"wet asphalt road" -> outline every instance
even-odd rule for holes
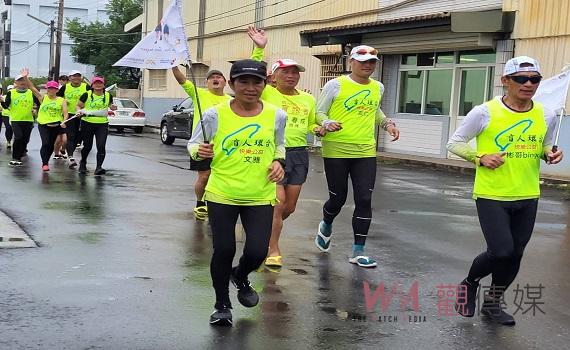
[[[352,199],[335,221],[331,254],[318,253],[313,241],[326,191],[321,160],[314,154],[307,184],[303,190],[297,211],[285,224],[282,242],[285,266],[279,274],[265,270],[251,275],[252,284],[261,294],[261,304],[249,310],[238,304],[232,287],[234,328],[225,329],[211,328],[207,322],[214,301],[209,272],[211,241],[207,224],[194,221],[191,211],[195,200],[192,187],[195,177],[188,167],[185,142],[177,140],[173,146],[162,145],[155,134],[109,136],[105,177],[80,176],[60,162],[54,163],[48,175],[40,173],[39,138],[35,129],[26,166],[16,169],[8,167],[9,156],[3,144],[0,150],[0,210],[12,217],[41,245],[37,248],[0,251],[0,349],[392,349],[566,349],[570,338],[569,264],[570,260],[570,203],[559,190],[544,189],[535,230],[515,285],[544,286],[536,314],[518,312],[516,327],[494,326],[480,317],[470,319],[440,315],[437,285],[456,283],[463,278],[473,257],[483,249],[484,243],[470,195],[472,177],[468,175],[380,163],[373,203],[374,217],[366,251],[380,262],[378,269],[361,269],[346,262],[352,245],[351,223]],[[366,313],[363,282],[368,282],[373,290],[382,282],[389,286],[400,283],[405,293],[417,280],[420,312],[414,312],[408,304],[401,311],[397,294],[383,312],[378,304],[372,313]],[[512,313],[516,308],[513,303],[515,293],[510,291],[506,299]],[[379,316],[397,316],[390,322],[377,322]],[[94,151],[87,166],[93,171]],[[532,301],[530,294],[518,303]]]

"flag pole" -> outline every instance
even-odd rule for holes
[[[558,148],[558,145],[560,130],[562,122],[562,119],[565,113],[565,108],[563,107],[560,112],[559,119],[559,120],[556,133],[553,146],[552,147],[552,151],[553,153],[557,152]]]
[[[203,137],[204,143],[210,143],[206,138],[205,127],[203,123],[203,118],[199,96],[198,90],[195,77],[192,66],[192,60],[190,55],[190,51],[188,48],[188,40],[184,29],[184,25],[182,25],[182,29],[184,33],[186,50],[188,56],[187,60],[188,68],[190,72],[191,81],[192,81],[196,99],[195,104],[194,112],[197,110],[200,122],[201,129]],[[180,0],[175,0],[177,6],[179,10],[178,12],[180,23],[183,23],[183,19],[181,14],[182,12],[182,4]],[[193,118],[195,117],[195,112],[193,116]],[[191,130],[192,134],[194,130]]]
[[[200,101],[195,76],[192,67],[192,61],[189,57],[188,60],[188,64],[192,83],[193,83],[194,90],[196,98],[195,105],[194,111],[198,110],[198,114],[202,133],[203,137],[204,143],[208,144],[209,142],[206,138],[205,127],[203,123],[203,118]],[[193,119],[195,116],[194,114]]]

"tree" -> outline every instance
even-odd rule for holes
[[[138,87],[139,77],[139,69],[124,67],[113,67],[112,65],[130,51],[140,39],[140,33],[124,33],[124,25],[135,18],[143,12],[143,0],[110,0],[106,7],[109,21],[105,23],[98,21],[87,23],[83,23],[79,17],[66,21],[66,33],[74,43],[70,53],[78,63],[94,65],[96,74],[104,76],[108,85],[117,83],[120,87],[131,88]]]

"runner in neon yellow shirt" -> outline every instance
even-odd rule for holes
[[[230,95],[224,93],[224,89],[226,85],[226,79],[221,71],[214,69],[207,72],[206,77],[206,88],[199,88],[195,89],[194,85],[191,81],[187,80],[185,75],[180,71],[178,67],[173,67],[172,70],[177,81],[192,99],[194,103],[194,117],[192,123],[192,133],[194,132],[199,120],[199,111],[196,104],[197,99],[200,103],[200,111],[203,113],[208,109],[214,106],[232,99]],[[210,160],[197,161],[190,158],[190,169],[199,172],[194,187],[195,193],[197,200],[196,206],[194,210],[196,220],[205,220],[207,217],[207,207],[203,199],[205,188],[207,184],[210,173]],[[196,89],[198,93],[198,100],[196,97]]]
[[[451,138],[447,147],[449,151],[477,165],[473,195],[475,199],[479,220],[488,248],[473,260],[468,276],[458,285],[458,299],[463,302],[455,304],[458,313],[467,317],[473,317],[476,310],[477,293],[480,279],[492,274],[492,285],[480,309],[481,314],[489,316],[495,322],[504,325],[515,325],[515,319],[503,309],[502,303],[505,291],[514,280],[518,272],[525,247],[531,237],[534,226],[540,192],[539,182],[540,160],[545,159],[550,165],[562,161],[562,151],[552,152],[552,136],[556,123],[556,115],[541,104],[532,100],[541,80],[539,63],[533,58],[521,56],[509,60],[505,65],[501,81],[507,91],[505,96],[496,98],[472,109]],[[477,141],[477,150],[473,149],[467,144],[474,137]]]
[[[48,162],[55,148],[55,141],[65,127],[64,121],[68,119],[67,108],[67,101],[63,98],[56,95],[59,89],[59,83],[55,81],[48,81],[45,86],[48,92],[44,97],[31,82],[27,80],[29,87],[41,103],[38,109],[38,119],[37,117],[38,128],[42,142],[40,153],[42,161],[42,171],[49,171],[49,167]]]
[[[286,118],[285,112],[259,98],[265,86],[266,68],[263,63],[253,60],[240,60],[233,64],[230,73],[230,87],[235,91],[235,98],[206,111],[201,122],[196,128],[188,146],[191,157],[196,160],[211,159],[211,175],[205,190],[214,249],[211,265],[211,273],[216,296],[215,309],[210,318],[210,323],[214,325],[232,325],[232,318],[228,287],[231,280],[238,290],[238,300],[243,306],[252,307],[258,305],[259,297],[248,281],[248,275],[259,267],[266,258],[273,216],[273,206],[276,202],[276,182],[283,180],[284,172],[282,165],[285,155],[284,139]],[[234,229],[239,216],[246,232],[245,246],[237,267],[231,268],[236,248]]]
[[[39,106],[40,103],[28,87],[27,78],[29,70],[25,67],[15,79],[14,84],[14,88],[8,91],[4,102],[2,102],[2,107],[10,110],[10,119],[14,137],[12,151],[12,159],[9,164],[13,166],[19,166],[23,165],[22,159],[27,153],[27,148],[34,125],[34,119],[33,110],[35,106]]]
[[[399,132],[394,123],[387,119],[381,111],[380,106],[384,85],[370,77],[374,72],[378,58],[378,51],[370,46],[360,45],[351,50],[350,61],[353,73],[329,81],[325,85],[317,103],[317,117],[328,132],[323,138],[322,153],[330,198],[323,206],[323,219],[320,223],[314,243],[322,251],[329,251],[333,221],[344,205],[348,190],[348,177],[350,176],[353,187],[355,207],[352,220],[354,238],[353,253],[348,261],[362,267],[377,267],[376,261],[364,254],[364,247],[372,219],[371,199],[376,177],[376,149],[375,128],[378,124],[393,137],[392,141],[399,139]]]
[[[13,133],[12,128],[10,124],[10,110],[8,109],[2,108],[1,113],[0,130],[3,123],[5,127],[6,146],[9,150],[11,148],[12,142]],[[5,91],[6,95],[5,95],[2,87],[0,84],[0,98],[3,103],[9,90],[10,90],[14,87],[12,85],[8,85]]]
[[[320,135],[324,129],[317,124],[315,116],[316,104],[313,96],[296,88],[300,79],[300,73],[305,71],[304,67],[294,60],[288,59],[279,59],[272,66],[270,73],[275,82],[275,87],[267,84],[261,96],[262,101],[266,101],[284,110],[287,114],[287,124],[285,132],[286,157],[285,176],[284,180],[277,185],[277,196],[279,203],[275,206],[271,238],[269,246],[269,250],[265,265],[270,268],[282,268],[282,255],[278,244],[283,225],[283,221],[291,215],[295,210],[302,186],[307,177],[309,165],[309,156],[307,146],[307,133],[315,133]],[[257,48],[253,55],[259,59],[263,59],[263,51],[267,44],[267,37],[263,31],[250,27],[247,32]],[[260,58],[255,54],[261,53]]]
[[[96,158],[96,167],[94,171],[94,176],[103,175],[107,172],[102,166],[106,156],[106,143],[109,130],[109,125],[107,115],[109,109],[116,110],[117,106],[113,104],[113,96],[105,90],[105,78],[98,76],[94,76],[91,81],[91,85],[92,89],[84,93],[80,98],[76,106],[78,110],[77,114],[82,115],[80,128],[81,132],[81,137],[84,146],[80,153],[82,157],[79,164],[78,172],[81,174],[87,174],[87,162],[88,156],[93,146],[93,141],[95,138],[97,151]]]

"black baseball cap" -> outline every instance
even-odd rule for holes
[[[209,79],[212,75],[216,74],[222,76],[225,80],[225,77],[221,71],[214,69],[210,70],[206,73],[206,79]]]
[[[267,75],[267,70],[266,65],[262,62],[250,59],[245,59],[243,60],[239,60],[233,63],[230,72],[230,78],[233,79],[242,76],[249,75],[254,76],[266,81]]]

